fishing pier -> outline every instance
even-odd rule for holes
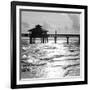
[[[55,31],[55,34],[47,34],[48,31],[44,29],[42,29],[42,26],[38,25],[36,25],[36,27],[27,31],[30,33],[22,33],[21,36],[24,37],[29,37],[29,40],[30,44],[31,44],[35,43],[36,38],[40,38],[41,39],[41,43],[48,43],[48,38],[50,37],[54,38],[54,42],[57,43],[57,38],[63,37],[67,38],[66,39],[67,44],[69,44],[69,39],[72,37],[77,37],[78,38],[78,42],[80,45],[80,34],[57,34],[57,31]]]

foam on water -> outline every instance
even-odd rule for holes
[[[80,76],[80,48],[78,43],[78,39],[77,38],[73,38],[71,39],[69,44],[66,43],[66,39],[62,39],[64,38],[57,40],[57,41],[56,45],[53,40],[54,39],[50,39],[48,43],[43,44],[42,45],[38,39],[36,43],[37,44],[32,44],[22,45],[22,49],[23,49],[21,53],[21,61],[23,61],[23,63],[27,66],[23,67],[22,68],[23,64],[20,66],[22,67],[21,70],[21,78],[63,78],[69,76],[69,77],[72,76]],[[25,64],[26,63],[28,64]]]

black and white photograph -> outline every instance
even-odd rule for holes
[[[85,25],[85,11],[82,7],[78,9],[79,8],[71,8],[57,7],[59,8],[53,7],[45,7],[41,5],[41,7],[37,6],[18,6],[17,4],[16,13],[16,77],[17,86],[19,83],[20,85],[25,84],[36,84],[53,83],[76,82],[85,81],[85,59],[85,52],[84,48],[85,46],[85,35],[84,30],[86,26]]]
[[[76,76],[74,77],[80,76],[80,13],[76,13],[60,12],[57,13],[53,12],[45,12],[41,11],[41,12],[37,10],[38,11],[23,10],[21,12],[21,38],[20,45],[21,49],[20,65],[21,63],[20,70],[21,74],[20,72],[21,79],[27,78],[32,79],[34,78],[39,79],[37,78],[43,79],[47,79],[62,78]]]

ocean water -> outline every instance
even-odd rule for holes
[[[73,77],[73,76],[75,77],[80,76],[80,44],[78,42],[78,38],[70,38],[69,43],[70,44],[67,44],[66,39],[67,38],[60,38],[57,40],[57,44],[56,42],[55,44],[53,38],[49,38],[49,39],[48,43],[41,43],[39,39],[37,39],[35,44],[29,44],[29,40],[27,39],[22,39],[21,42],[21,56],[20,63],[21,61],[20,68],[20,73],[21,79],[29,79],[27,78],[31,79],[35,78],[40,79],[45,79],[60,78]]]

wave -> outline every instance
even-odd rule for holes
[[[70,42],[68,45],[65,40],[66,39],[62,39],[62,40],[57,42],[56,44],[51,40],[50,42],[43,44],[39,43],[33,44],[28,44],[27,41],[24,40],[24,43],[22,40],[21,47],[21,58],[20,60],[22,69],[21,67],[21,78],[40,78],[44,77],[48,78],[52,77],[53,74],[53,78],[57,78],[69,76],[75,76],[80,75],[80,47],[77,43],[77,40],[73,40],[73,42]],[[51,74],[52,72],[52,76]],[[60,73],[61,72],[63,73]]]

